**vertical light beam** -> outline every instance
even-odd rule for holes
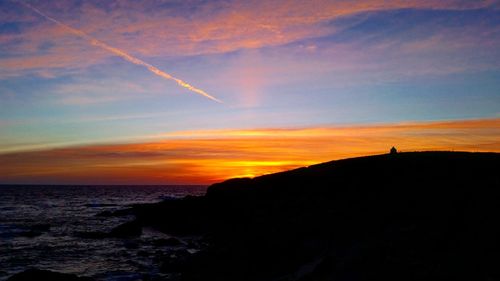
[[[178,85],[187,89],[195,93],[203,96],[219,103],[223,103],[222,101],[210,95],[201,89],[195,87],[186,82],[171,75],[161,70],[154,66],[128,54],[125,52],[117,48],[111,46],[89,35],[84,32],[69,26],[47,15],[29,4],[20,1],[21,4],[48,20],[55,23],[70,32],[88,41],[93,45],[110,52],[134,64],[146,67],[149,71],[157,75],[166,79],[175,81]]]

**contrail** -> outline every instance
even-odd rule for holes
[[[179,85],[193,92],[203,96],[219,103],[223,103],[222,101],[210,95],[204,91],[191,85],[190,84],[167,73],[150,64],[143,61],[130,55],[123,51],[117,48],[111,46],[89,35],[84,32],[69,26],[47,15],[29,4],[20,1],[18,2],[35,12],[48,20],[53,22],[74,34],[89,41],[93,45],[99,47],[121,57],[126,60],[137,65],[143,66],[153,73],[163,78],[175,81]]]

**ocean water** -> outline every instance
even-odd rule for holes
[[[189,195],[203,195],[206,191],[206,186],[0,186],[0,280],[5,280],[11,275],[31,267],[94,277],[98,280],[141,280],[148,276],[165,279],[169,278],[168,274],[159,273],[159,257],[167,255],[177,249],[166,247],[156,247],[155,240],[170,238],[167,234],[158,232],[153,229],[143,229],[142,237],[129,239],[106,238],[102,239],[85,239],[78,237],[78,233],[93,231],[108,231],[119,224],[132,220],[134,216],[114,217],[97,216],[100,212],[124,209],[135,203],[152,203],[167,199],[173,200]],[[33,234],[30,229],[42,235]]]

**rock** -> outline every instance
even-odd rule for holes
[[[498,280],[500,225],[498,221],[500,214],[500,172],[500,154],[485,153],[424,152],[420,153],[401,153],[340,160],[250,179],[238,179],[212,185],[204,197],[167,201],[136,208],[137,217],[142,223],[176,235],[208,235],[210,246],[194,254],[178,254],[158,257],[163,272],[180,272],[184,281],[231,281],[294,280],[298,281],[333,280]]]
[[[183,271],[185,267],[183,262],[174,258],[170,258],[165,260],[161,263],[160,270],[162,272],[168,273],[173,272],[179,272]]]
[[[95,215],[95,216],[100,217],[109,217],[113,216],[113,212],[109,211],[105,210],[107,211],[103,211]]]
[[[144,250],[139,250],[137,253],[137,255],[143,257],[147,257],[151,255],[150,253]]]
[[[18,235],[22,237],[26,237],[31,238],[36,237],[41,235],[45,232],[49,231],[51,226],[49,225],[51,224],[36,224],[31,226],[30,226],[28,230],[20,232]]]
[[[126,249],[138,249],[140,247],[139,243],[138,243],[135,241],[125,240],[125,243],[123,244]]]
[[[172,238],[164,239],[160,239],[153,241],[153,245],[159,247],[167,246],[167,247],[183,245],[183,244],[181,241],[176,238],[170,237]]]
[[[122,238],[131,237],[137,237],[141,235],[142,233],[142,227],[140,223],[136,220],[128,222],[127,222],[120,225],[112,229],[108,236],[113,237]]]
[[[51,226],[50,224],[36,224],[32,226],[31,225],[31,229],[35,231],[46,232],[48,232],[50,230]]]
[[[33,269],[28,269],[24,271],[16,274],[7,279],[7,281],[38,281],[42,280],[53,281],[94,281],[94,279],[89,277],[79,277],[74,274],[70,274],[55,272],[47,270]]]
[[[42,232],[33,230],[27,230],[29,231],[24,231],[19,233],[18,235],[22,237],[32,238],[42,235]]]
[[[142,225],[136,220],[124,223],[112,229],[109,233],[105,232],[96,231],[84,232],[76,232],[74,235],[81,238],[90,239],[117,238],[128,238],[137,237],[142,234]]]
[[[118,205],[114,204],[100,203],[99,203],[88,203],[90,204],[86,204],[83,206],[92,208],[107,207],[113,207]]]
[[[182,272],[183,271],[188,267],[190,261],[191,255],[189,252],[183,249],[184,250],[179,250],[175,251],[168,256],[167,257],[163,257],[161,258],[160,269],[161,272],[170,273]]]
[[[95,215],[98,217],[119,217],[126,216],[134,214],[134,210],[131,208],[126,208],[128,209],[124,209],[113,211],[105,210]]]
[[[78,237],[86,239],[101,239],[109,237],[109,235],[108,233],[95,231],[96,232],[77,232],[74,234],[77,238]]]

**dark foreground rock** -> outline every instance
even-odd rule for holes
[[[292,281],[331,280],[500,280],[500,155],[491,153],[426,152],[422,153],[402,153],[340,160],[251,179],[235,179],[211,186],[205,197],[194,197],[135,207],[137,221],[144,225],[153,226],[165,232],[180,235],[204,235],[209,247],[193,255],[186,255],[182,264],[166,259],[162,269],[182,272],[182,280],[232,280],[245,281],[288,280]]]
[[[157,247],[170,247],[183,245],[183,243],[179,240],[176,238],[172,237],[170,238],[164,239],[160,239],[153,241],[153,245]]]
[[[99,239],[110,238],[110,237],[109,233],[105,232],[95,231],[85,231],[81,232],[75,232],[73,236],[85,239]]]
[[[165,258],[161,261],[160,267],[160,271],[168,273],[177,273],[185,271],[187,267],[186,267],[189,262],[188,262],[191,257],[191,254],[185,250],[179,250],[174,252],[169,256]]]
[[[136,220],[132,220],[134,221],[127,222],[120,225],[114,228],[110,231],[109,236],[113,237],[122,238],[133,237],[137,237],[141,235],[142,233],[142,225]]]
[[[40,280],[47,281],[94,281],[94,279],[87,277],[79,277],[73,274],[68,274],[50,271],[46,270],[34,269],[29,269],[14,275],[10,277],[7,281],[42,281]]]
[[[51,226],[49,225],[51,224],[37,224],[30,226],[27,230],[20,232],[18,235],[22,237],[32,238],[35,237],[42,235],[44,233],[49,231]]]
[[[93,231],[82,232],[78,232],[74,233],[75,236],[86,239],[93,239],[116,238],[130,238],[139,237],[142,233],[142,224],[136,220],[124,223],[114,228],[109,232]]]
[[[113,211],[105,210],[95,215],[98,217],[119,217],[131,215],[133,214],[133,209],[131,208],[125,208],[127,209],[122,209]]]

